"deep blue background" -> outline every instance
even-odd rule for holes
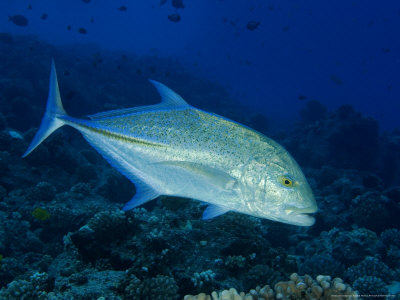
[[[400,98],[400,4],[399,0],[383,1],[348,0],[326,1],[318,0],[266,1],[259,0],[239,1],[184,0],[185,9],[175,9],[169,0],[161,7],[158,0],[116,0],[112,1],[96,0],[86,3],[79,0],[0,0],[0,31],[21,34],[35,34],[48,41],[56,43],[96,43],[103,49],[115,49],[149,55],[170,56],[175,58],[188,69],[205,78],[217,81],[229,89],[233,97],[257,109],[269,117],[287,124],[298,117],[298,112],[304,105],[304,101],[298,100],[299,95],[318,100],[330,109],[346,103],[354,105],[356,109],[377,119],[383,129],[399,128]],[[29,21],[28,27],[18,27],[8,20],[8,15],[23,14]],[[247,21],[260,21],[260,26],[254,31],[246,30]],[[177,24],[168,20],[168,14],[179,13],[182,19]],[[78,27],[85,27],[89,33],[84,35],[77,32]],[[123,4],[129,9],[123,13],[117,9]],[[46,20],[39,19],[43,13],[49,14]],[[68,25],[72,25],[72,31],[67,30]],[[32,9],[28,11],[28,4],[32,4]]]

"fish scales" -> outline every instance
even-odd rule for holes
[[[210,204],[203,214],[203,219],[209,219],[230,211],[238,212],[300,226],[311,226],[314,222],[314,218],[308,214],[316,212],[317,208],[312,191],[300,168],[290,154],[280,145],[271,139],[252,129],[220,116],[197,109],[189,105],[177,94],[161,83],[151,81],[160,93],[162,100],[160,104],[100,113],[90,116],[91,120],[79,119],[69,116],[62,106],[55,70],[53,62],[50,80],[50,88],[47,108],[40,127],[31,144],[23,156],[27,155],[32,151],[48,136],[60,126],[69,125],[80,131],[84,137],[109,163],[136,184],[136,195],[122,208],[126,210],[136,207],[161,195],[165,195],[192,198]]]
[[[277,150],[273,142],[260,134],[229,120],[192,108],[187,108],[183,110],[169,111],[155,111],[133,114],[128,116],[114,117],[98,121],[98,123],[108,128],[125,132],[140,138],[140,140],[151,141],[157,144],[165,145],[164,149],[157,149],[155,155],[157,159],[166,161],[177,158],[182,161],[211,162],[215,167],[226,169],[231,176],[239,177],[241,172],[239,167],[248,164],[249,153],[254,158],[257,154],[264,153],[260,157],[264,162],[268,162],[268,153],[271,161]]]

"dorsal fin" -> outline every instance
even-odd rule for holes
[[[88,117],[92,120],[97,120],[114,117],[118,117],[120,116],[132,114],[137,112],[141,112],[153,110],[160,108],[160,104],[154,104],[156,105],[151,105],[143,106],[128,108],[113,110],[98,113],[86,116]]]
[[[188,106],[189,104],[179,95],[169,88],[163,84],[154,80],[149,79],[149,80],[155,87],[158,91],[162,99],[162,100],[161,104],[167,106],[171,107],[178,106]]]

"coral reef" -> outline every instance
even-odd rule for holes
[[[389,203],[389,199],[383,195],[377,192],[368,192],[354,198],[351,203],[350,207],[352,212],[351,215],[354,223],[362,227],[367,228],[379,233],[385,229],[390,228],[395,225],[390,221],[390,211],[387,205]]]
[[[331,276],[338,276],[342,275],[345,269],[344,265],[330,255],[328,254],[318,254],[307,258],[305,261],[300,264],[299,268],[299,272],[303,274],[309,274],[312,276],[316,276],[319,274],[324,273],[331,274]]]
[[[330,276],[318,275],[315,280],[311,277],[307,275],[303,276],[293,273],[290,276],[290,281],[282,281],[275,284],[274,288],[271,288],[270,285],[266,285],[262,288],[258,287],[249,291],[247,294],[243,292],[239,293],[233,288],[219,292],[212,292],[210,296],[203,293],[194,296],[190,295],[185,295],[184,300],[259,300],[263,299],[267,300],[292,299],[310,299],[320,299],[329,300],[333,297],[344,300],[345,299],[358,299],[358,293],[352,289],[349,285],[345,284],[340,278],[335,278],[332,280]]]
[[[379,132],[377,122],[362,115],[347,105],[331,112],[318,101],[309,102],[301,113],[301,121],[282,133],[273,131],[274,124],[261,115],[238,103],[220,86],[189,73],[171,59],[114,52],[105,54],[94,46],[85,46],[85,52],[78,46],[55,47],[35,38],[0,34],[0,95],[0,299],[182,299],[185,294],[200,294],[188,299],[282,299],[290,295],[297,299],[327,299],[328,294],[344,288],[352,295],[347,285],[339,280],[317,275],[324,274],[344,279],[361,293],[381,293],[399,277],[400,261],[400,131]],[[159,97],[146,81],[149,76],[179,90],[194,106],[217,113],[255,128],[286,146],[300,164],[313,189],[319,207],[315,225],[309,228],[292,226],[231,212],[209,221],[201,220],[204,204],[188,199],[164,196],[133,210],[122,213],[121,208],[136,193],[134,184],[116,171],[75,132],[66,128],[58,131],[26,158],[20,157],[32,139],[41,120],[46,96],[49,60],[55,58],[59,72],[61,93],[68,111],[73,115],[84,115],[106,110],[155,103]],[[292,275],[289,281],[284,281],[294,272],[315,277]],[[256,287],[262,283],[270,286]]]
[[[129,284],[125,289],[124,295],[125,299],[151,299],[160,300],[169,299],[173,300],[179,298],[178,291],[178,287],[174,279],[170,277],[166,276],[157,275],[156,277],[147,279],[141,281],[134,276],[130,279]]]
[[[368,256],[361,262],[358,265],[348,268],[344,274],[344,277],[350,282],[354,282],[358,277],[359,279],[360,274],[365,277],[365,276],[379,278],[385,282],[388,283],[395,279],[394,272],[386,265],[377,258]]]
[[[386,295],[388,294],[388,290],[383,280],[377,277],[373,276],[362,276],[355,280],[353,284],[354,288],[358,291],[360,295],[364,295],[368,298],[368,295]]]

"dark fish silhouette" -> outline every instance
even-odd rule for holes
[[[257,29],[260,24],[260,22],[258,21],[249,21],[246,26],[247,29],[252,31],[256,29]]]
[[[127,11],[127,7],[125,6],[121,6],[117,9],[120,11]]]
[[[82,2],[86,3],[90,3],[90,0],[82,0]]]
[[[299,100],[303,100],[307,99],[307,97],[303,95],[299,95],[298,98]]]
[[[333,74],[329,77],[331,77],[331,79],[335,84],[340,85],[342,84],[342,82],[341,78]]]
[[[27,26],[28,24],[28,20],[25,16],[21,15],[15,15],[13,16],[9,16],[9,21],[13,22],[15,25],[20,26]]]
[[[80,28],[79,27],[78,32],[82,34],[86,34],[87,32],[88,31],[84,28]]]
[[[173,22],[175,22],[175,23],[180,21],[181,19],[180,15],[175,13],[174,14],[168,15],[168,19]]]
[[[180,8],[184,9],[184,5],[182,0],[172,0],[172,6],[176,8]]]
[[[94,18],[92,16],[90,19],[90,23],[94,23]]]
[[[165,5],[164,4],[168,1],[164,0],[160,0],[159,6]]]
[[[45,13],[43,13],[41,17],[39,18],[43,20],[47,19],[48,15]]]
[[[71,25],[68,25],[67,28],[68,31],[72,30],[71,29]]]
[[[28,10],[31,10],[32,9],[32,5],[30,3],[28,6]]]

